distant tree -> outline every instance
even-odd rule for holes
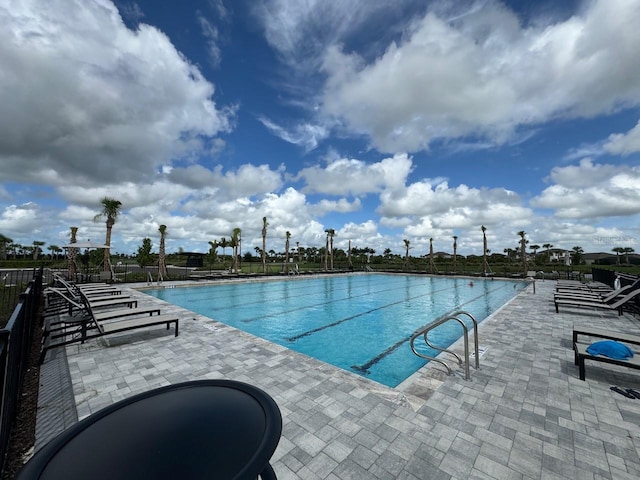
[[[573,264],[577,265],[583,263],[583,257],[584,251],[582,247],[578,246],[574,246],[572,249],[571,259]]]
[[[0,234],[0,260],[7,260],[7,249],[8,245],[12,243],[14,241],[12,239],[2,234]]]
[[[226,248],[231,245],[229,245],[229,240],[224,237],[222,237],[219,242],[219,245],[222,247],[223,251],[223,268],[226,268]]]
[[[324,271],[328,271],[328,261],[329,243],[329,239],[328,230],[325,230],[326,234],[327,233],[326,237],[324,250],[323,254],[324,262]]]
[[[268,222],[267,223],[267,218],[266,216],[262,218],[263,222],[262,231],[262,255],[263,273],[265,274],[267,273],[266,260],[266,241]]]
[[[409,254],[410,244],[410,240],[406,239],[403,239],[403,240],[405,247],[405,269],[408,270],[409,270],[410,261],[409,260]]]
[[[624,247],[623,253],[625,254],[625,263],[628,264],[629,264],[629,253],[633,253],[634,251],[634,249],[630,247]]]
[[[75,279],[78,272],[77,260],[76,260],[79,250],[76,248],[67,248],[68,268],[68,278],[72,280]],[[78,227],[72,226],[70,229],[70,244],[73,244],[77,242],[77,235]]]
[[[624,252],[624,247],[616,247],[611,250],[616,253],[616,264],[620,264],[620,254]]]
[[[233,229],[232,239],[234,254],[233,253],[234,260],[234,264],[233,268],[235,273],[239,273],[239,251],[241,239],[241,229],[237,227]]]
[[[285,246],[285,256],[284,273],[288,275],[289,269],[289,257],[290,241],[291,233],[287,230],[285,236],[286,237]]]
[[[215,263],[217,259],[217,249],[219,245],[217,240],[213,240],[208,242],[210,246],[208,257],[210,265],[210,269]]]
[[[548,243],[544,244],[543,243],[543,248],[547,249],[546,250],[546,262],[549,263],[550,261],[550,250],[553,246],[552,244]]]
[[[433,238],[430,238],[429,241],[430,246],[429,249],[429,273],[433,274],[433,273],[437,272],[437,269],[435,265],[433,255],[434,255],[433,246]]]
[[[163,278],[167,278],[166,260],[165,245],[165,240],[167,233],[167,226],[163,224],[159,226],[158,230],[160,234],[159,256],[158,259],[158,274]]]
[[[116,222],[122,203],[115,199],[108,197],[103,197],[100,201],[103,207],[101,212],[94,217],[94,221],[99,221],[104,218],[106,225],[106,232],[105,245],[110,246],[112,230],[113,226]],[[110,248],[106,248],[104,251],[104,259],[103,272],[111,271],[110,254]]]
[[[483,224],[481,227],[481,229],[483,237],[483,275],[486,276],[489,270],[487,259],[487,255],[488,251],[487,247],[486,228]]]
[[[52,253],[50,254],[52,258],[57,260],[58,259],[58,255],[64,250],[57,245],[51,245],[46,248]]]
[[[39,241],[33,241],[33,260],[37,260],[40,252],[41,252],[41,248],[40,247],[45,245],[46,243],[47,242]]]
[[[330,258],[330,268],[332,271],[334,267],[333,262],[334,259],[333,254],[333,240],[336,233],[334,229],[331,228],[324,231],[327,233],[327,237],[329,242],[327,246],[327,254]]]
[[[140,247],[138,247],[136,258],[136,261],[141,268],[143,268],[153,263],[153,256],[151,253],[152,248],[152,244],[151,239],[147,237],[143,239]]]
[[[454,242],[453,243],[453,260],[452,269],[454,274],[456,274],[457,270],[457,241],[458,237],[454,235],[453,238]]]
[[[519,231],[518,234],[520,237],[520,250],[523,273],[526,278],[528,267],[527,268],[526,246],[529,242],[526,238],[526,231]]]

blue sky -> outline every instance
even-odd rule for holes
[[[496,253],[518,245],[517,231],[525,230],[531,244],[609,252],[616,246],[639,248],[640,184],[640,2],[623,0],[475,2],[389,0],[222,0],[194,1],[26,0],[0,5],[0,166],[0,233],[26,246],[36,240],[59,246],[68,242],[70,226],[79,227],[78,240],[104,241],[104,224],[93,222],[103,196],[115,197],[124,204],[111,238],[113,252],[131,253],[149,236],[157,249],[159,224],[167,225],[167,250],[207,251],[209,241],[229,236],[235,227],[241,228],[245,251],[261,244],[262,217],[269,219],[267,249],[283,251],[286,230],[300,246],[323,246],[327,227],[336,230],[335,244],[404,252],[403,238],[410,240],[413,255],[427,254],[430,237],[436,250],[451,251],[454,234],[461,254],[482,253],[481,224],[487,228],[489,248]]]

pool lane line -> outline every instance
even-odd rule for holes
[[[300,290],[309,291],[308,285],[307,287],[293,288],[294,294],[293,298],[301,298],[310,295],[317,295],[317,292],[315,292],[299,295],[296,292]],[[390,281],[385,281],[377,282],[351,288],[359,290],[368,287],[382,285],[388,285]],[[227,299],[232,298],[239,298],[246,297],[248,294],[240,293],[240,294],[223,296]],[[213,307],[210,311],[223,311],[236,306],[235,304],[234,306],[226,306],[217,308]],[[257,301],[247,302],[241,305],[246,306],[257,304],[264,303],[264,300],[255,300]],[[209,296],[205,298],[212,302],[216,301],[216,296]],[[270,290],[266,293],[270,295],[281,293],[274,290]],[[339,288],[338,292],[349,289],[348,288]],[[264,293],[262,292],[258,292],[251,295],[252,296]],[[389,290],[375,291],[374,293],[384,292]],[[218,289],[221,285],[211,286]],[[274,300],[278,300],[282,295],[274,299]],[[195,288],[206,288],[204,287],[192,287]],[[348,298],[358,298],[356,297],[345,297]],[[274,282],[264,282],[272,284]],[[344,299],[338,299],[338,301],[342,301]],[[284,282],[288,280],[280,280]],[[312,279],[304,279],[307,280],[314,280]]]
[[[394,352],[398,348],[410,340],[412,336],[416,334],[428,324],[426,324],[415,330],[410,336],[402,339],[389,347],[372,359],[361,365],[352,365],[351,368],[363,374],[370,373],[369,369],[387,356]],[[486,293],[492,293],[506,287],[506,285],[503,285],[471,299],[455,307],[445,314],[428,323],[432,323],[460,310],[465,306],[478,300],[486,295]],[[447,349],[450,345],[443,347]],[[451,343],[455,343],[456,339]]]
[[[349,316],[328,324],[313,329],[291,337],[286,338],[284,339],[292,343],[300,339],[326,329],[339,325],[348,321],[368,314],[380,310],[396,305],[408,302],[408,301],[423,297],[451,289],[456,288],[456,285],[442,289],[428,292],[413,297],[407,298],[394,302],[376,307],[372,309]]]
[[[352,295],[345,297],[308,305],[303,305],[293,309],[281,311],[273,313],[262,313],[258,316],[246,318],[238,321],[244,323],[248,323],[266,318],[279,316],[316,307],[320,307],[324,305],[347,301],[357,298],[369,296],[407,288],[403,285],[376,291],[374,292],[367,292],[356,295]],[[428,293],[436,293],[444,290],[429,291]],[[224,309],[213,309],[216,310],[225,310],[232,307],[228,307]],[[423,286],[419,284],[415,286],[417,287]],[[409,299],[417,298],[419,297],[412,297]],[[447,287],[451,289],[455,287]],[[408,301],[405,299],[401,301]]]

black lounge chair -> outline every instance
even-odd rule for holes
[[[62,313],[66,311],[69,315],[73,315],[74,308],[80,310],[84,310],[85,306],[83,304],[85,303],[92,308],[110,307],[126,305],[131,308],[137,307],[137,300],[134,299],[127,295],[113,295],[94,297],[88,296],[81,292],[77,296],[68,291],[54,287],[50,287],[45,290],[45,294],[47,298],[47,308],[44,315],[49,315]]]
[[[39,363],[43,363],[46,353],[50,349],[75,343],[83,343],[87,340],[127,331],[161,325],[166,325],[167,331],[174,323],[175,337],[179,336],[179,317],[170,314],[160,315],[158,308],[138,309],[124,309],[124,313],[120,311],[97,313],[88,304],[80,318],[70,318],[66,323],[71,324],[71,329],[67,325],[58,329],[52,329],[43,336],[43,345]],[[148,316],[129,317],[136,313],[148,313]],[[107,319],[114,320],[106,323]],[[159,314],[154,315],[155,311]]]
[[[599,301],[588,300],[577,298],[555,298],[554,300],[556,312],[558,314],[560,305],[575,308],[581,308],[598,309],[614,311],[618,311],[618,315],[622,315],[623,310],[627,309],[631,311],[637,311],[638,307],[635,299],[640,295],[640,289],[636,289],[621,297],[614,302],[610,303],[606,303]]]
[[[628,293],[632,288],[631,284],[619,289],[606,292],[578,291],[559,291],[554,294],[554,299],[561,298],[572,299],[608,303],[612,303],[619,299],[623,294]]]
[[[586,351],[590,344],[579,337],[586,336],[590,338],[612,340],[632,345],[636,347],[640,346],[640,335],[629,334],[620,332],[584,327],[586,328],[574,328],[573,333],[573,340],[575,363],[579,368],[579,376],[581,380],[585,380],[586,375],[585,368],[585,361],[587,360],[618,365],[634,369],[640,369],[640,355],[635,355],[631,358],[627,359],[616,359],[600,355],[593,355]]]

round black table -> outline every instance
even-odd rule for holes
[[[93,414],[69,428],[38,451],[20,471],[16,479],[71,480],[181,479],[237,479],[276,478],[269,461],[279,441],[282,428],[282,420],[279,408],[273,399],[263,391],[251,385],[231,380],[203,380],[170,385],[127,398]]]

